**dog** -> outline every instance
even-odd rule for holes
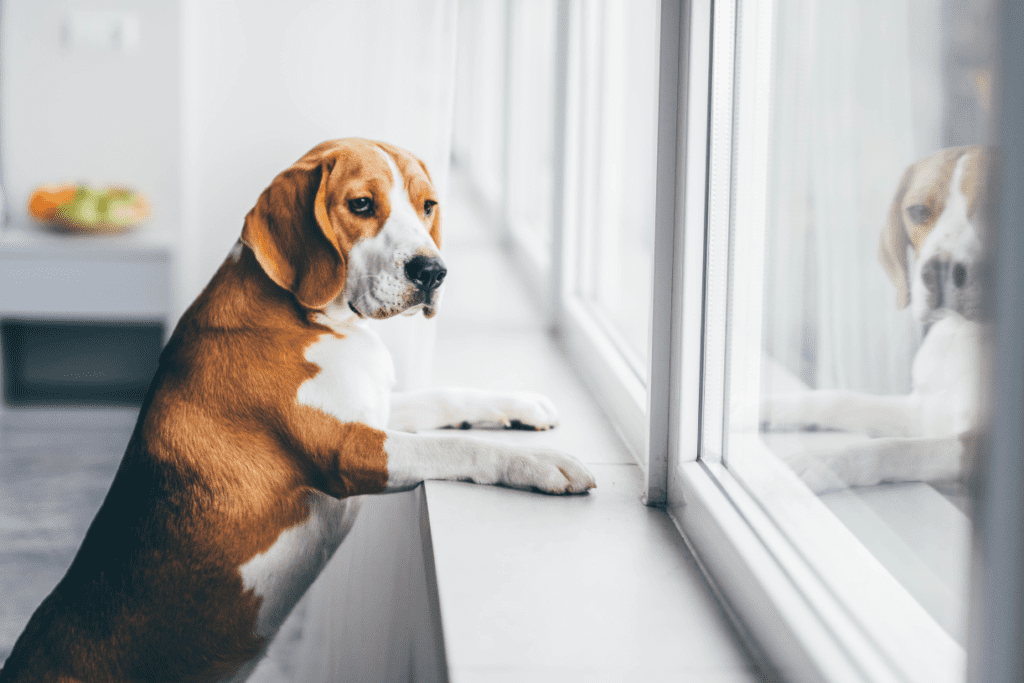
[[[762,406],[763,429],[770,431],[817,429],[862,432],[876,438],[827,453],[806,452],[786,457],[786,461],[812,489],[819,492],[837,487],[874,485],[887,482],[958,480],[970,471],[979,445],[982,398],[981,368],[984,250],[983,190],[990,154],[985,148],[973,146],[942,149],[912,164],[902,177],[879,242],[879,259],[896,289],[897,308],[909,308],[925,335],[912,363],[910,394],[885,396],[840,390],[817,390],[770,395]]]
[[[272,181],[245,218],[241,238],[200,296],[183,315],[165,349],[114,481],[66,575],[31,617],[0,673],[2,683],[29,681],[243,681],[253,670],[280,626],[354,524],[359,495],[410,490],[426,479],[460,480],[559,494],[583,494],[596,485],[592,474],[574,458],[551,449],[477,441],[460,434],[410,434],[441,427],[515,426],[541,430],[557,426],[555,407],[542,395],[449,389],[391,394],[395,373],[387,349],[363,321],[407,314],[435,315],[447,270],[440,256],[441,208],[427,169],[417,157],[391,144],[346,138],[318,145]]]

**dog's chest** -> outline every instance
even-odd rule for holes
[[[317,374],[300,385],[295,398],[299,404],[317,408],[343,422],[360,422],[379,429],[386,428],[389,416],[391,390],[395,381],[393,363],[386,348],[376,333],[362,325],[351,323],[334,326],[340,335],[326,333],[306,348],[304,357],[320,369]]]
[[[922,428],[923,435],[928,436],[964,432],[977,423],[980,404],[980,376],[981,328],[978,323],[966,320],[954,312],[947,312],[940,320],[931,326],[914,360],[912,371],[915,393],[925,405],[922,414],[925,418]]]

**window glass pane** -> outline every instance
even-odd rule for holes
[[[789,479],[800,482],[825,506],[807,507],[808,514],[830,511],[955,640],[965,644],[967,563],[970,540],[970,509],[962,463],[970,459],[980,402],[981,273],[985,228],[982,208],[988,154],[994,38],[990,0],[775,0],[774,17],[758,17],[771,36],[770,66],[759,67],[746,56],[748,23],[741,22],[737,37],[738,85],[733,106],[735,168],[730,243],[728,389],[724,451],[727,466],[765,501]],[[787,464],[786,476],[773,480],[760,457]],[[764,69],[762,80],[742,72],[750,64]],[[763,138],[763,155],[749,151]]]
[[[504,175],[505,71],[506,8],[503,2],[460,2],[458,44],[456,54],[456,98],[454,110],[453,143],[453,160],[464,169],[490,210],[499,210],[502,204]]]
[[[509,115],[508,222],[513,233],[540,264],[546,265],[550,258],[553,190],[553,147],[556,63],[555,41],[557,3],[546,0],[515,0],[511,5],[511,42]]]
[[[580,158],[576,162],[581,170],[578,201],[578,243],[577,292],[616,341],[642,378],[645,372],[651,292],[651,254],[653,242],[655,186],[659,3],[654,0],[608,0],[579,3],[582,63],[579,122],[582,127]]]

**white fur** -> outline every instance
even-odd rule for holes
[[[558,414],[553,404],[543,395],[525,392],[503,393],[471,389],[441,388],[392,394],[390,428],[411,432],[444,427],[461,427],[464,423],[477,428],[510,427],[515,421],[542,430],[554,428],[558,423]]]
[[[354,524],[360,505],[360,498],[336,499],[311,490],[308,495],[309,517],[302,523],[285,530],[265,552],[257,555],[240,567],[244,588],[253,590],[262,600],[257,619],[256,631],[258,635],[269,638],[276,633],[294,606],[321,571]]]
[[[305,359],[321,368],[317,374],[300,385],[295,400],[300,404],[317,408],[343,422],[360,422],[382,430],[388,424],[390,392],[396,381],[391,356],[377,334],[350,312],[346,317],[340,319],[329,315],[318,315],[318,320],[344,336],[338,337],[327,332],[305,350]],[[327,309],[332,312],[338,309]]]
[[[882,396],[851,391],[829,390],[793,392],[772,395],[766,399],[763,410],[768,429],[779,431],[810,427],[864,433],[878,437],[937,437],[958,434],[971,428],[978,420],[981,331],[978,323],[966,320],[956,312],[946,311],[925,337],[912,365],[912,391],[905,395]]]
[[[384,447],[388,457],[388,490],[406,490],[427,479],[471,481],[478,484],[500,484],[516,488],[535,489],[548,493],[582,493],[595,485],[593,475],[578,461],[560,452],[545,448],[487,442],[460,435],[417,435],[390,431]]]
[[[821,491],[848,486],[870,486],[885,482],[951,480],[962,474],[964,452],[963,437],[979,422],[980,398],[981,325],[950,311],[944,311],[942,317],[932,325],[915,357],[912,369],[912,391],[905,395],[882,396],[850,391],[807,391],[773,395],[765,399],[763,412],[769,430],[780,431],[811,427],[869,434],[877,438],[836,450],[820,452],[801,452],[787,456],[786,461],[812,490]]]

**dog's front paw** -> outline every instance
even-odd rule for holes
[[[523,489],[532,489],[551,494],[580,494],[596,487],[596,481],[592,473],[581,463],[573,457],[558,451],[537,449],[516,456],[509,461],[501,483],[511,487]]]
[[[514,392],[503,394],[495,394],[489,401],[478,423],[463,426],[534,430],[539,431],[551,429],[557,426],[559,422],[558,412],[551,401],[543,395],[529,392]]]

